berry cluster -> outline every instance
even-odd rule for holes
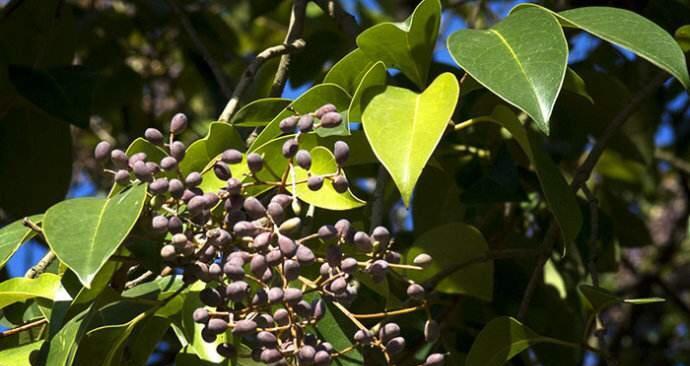
[[[326,365],[352,349],[336,350],[331,344],[315,335],[314,328],[330,309],[339,309],[360,329],[353,335],[354,347],[369,347],[380,350],[389,364],[405,350],[405,341],[396,322],[386,322],[367,327],[347,309],[357,296],[358,284],[353,275],[358,272],[380,282],[388,276],[406,282],[410,307],[381,313],[380,319],[428,308],[424,288],[391,269],[395,268],[421,270],[431,263],[432,258],[426,254],[417,255],[412,265],[401,264],[401,254],[394,250],[395,242],[386,228],[379,226],[369,232],[357,231],[346,218],[311,232],[301,222],[298,196],[289,193],[289,179],[274,183],[273,189],[256,196],[250,194],[248,189],[260,179],[255,175],[265,168],[263,157],[255,153],[245,154],[231,148],[222,153],[211,166],[214,174],[227,184],[217,192],[205,192],[199,189],[204,173],[192,172],[183,177],[176,166],[185,156],[185,144],[174,139],[187,127],[187,118],[181,113],[171,120],[169,143],[165,143],[163,134],[155,129],[146,129],[145,138],[150,142],[165,147],[170,154],[158,162],[148,161],[145,153],[129,155],[120,150],[113,150],[107,142],[100,142],[95,149],[95,158],[103,163],[109,158],[118,170],[112,172],[117,183],[123,186],[138,181],[147,182],[152,199],[147,207],[152,217],[151,226],[164,243],[159,253],[170,267],[182,269],[185,283],[201,281],[207,285],[198,295],[205,306],[193,311],[193,321],[204,325],[201,336],[208,342],[216,342],[218,336],[224,333],[243,338],[253,351],[251,355],[256,361],[274,365]],[[297,133],[283,144],[282,155],[288,162],[288,170],[296,165],[307,171],[312,167],[309,151],[299,149],[299,135],[315,128],[332,128],[343,122],[340,115],[330,103],[312,113],[290,116],[279,123],[283,133]],[[319,190],[328,178],[337,192],[346,192],[349,186],[341,167],[349,157],[349,146],[338,140],[333,151],[339,172],[326,176],[310,175],[306,183],[311,190]],[[439,324],[430,318],[423,329],[426,340],[432,342],[439,337]],[[225,357],[233,357],[237,351],[231,343],[219,343],[216,352]],[[430,366],[444,364],[444,355],[437,353],[429,356],[423,365]],[[246,176],[234,177],[229,165],[245,164],[249,172]],[[377,314],[365,314],[364,318],[375,319]]]

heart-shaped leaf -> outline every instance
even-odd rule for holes
[[[503,99],[528,113],[534,120],[539,129],[549,134],[549,119],[566,73],[568,46],[561,27],[555,17],[545,10],[538,8],[528,8],[512,14],[489,30],[461,30],[448,37],[448,48],[455,62],[481,84]]]
[[[252,151],[283,134],[279,127],[280,121],[296,112],[300,114],[304,114],[313,112],[324,104],[330,103],[336,106],[337,110],[342,113],[348,109],[350,104],[350,95],[342,88],[335,84],[320,84],[311,88],[295,100],[271,121],[262,131],[253,142],[249,150]],[[320,128],[316,129],[316,133],[320,136],[339,135],[345,135],[349,134],[349,127],[346,119],[341,125],[335,128]]]
[[[500,366],[504,364],[513,357],[526,349],[531,345],[547,341],[549,338],[540,336],[530,329],[515,319],[510,317],[500,317],[492,320],[485,326],[476,338],[471,347],[465,363],[468,366]]]
[[[23,218],[3,227],[0,230],[0,270],[14,253],[23,243],[34,237],[36,233],[31,229],[27,227],[23,224]],[[32,222],[39,224],[42,220],[43,215],[40,214],[29,217]]]
[[[426,85],[429,69],[441,19],[441,5],[439,0],[424,0],[416,8],[410,17],[404,23],[384,23],[378,24],[362,32],[357,38],[357,45],[370,59],[383,61],[387,65],[398,69],[411,80],[421,89]]]
[[[129,233],[138,219],[146,199],[146,184],[141,184],[108,199],[92,198],[82,198],[64,201],[50,208],[45,214],[43,225],[43,232],[51,250],[55,252],[58,258],[74,272],[85,287],[90,288],[92,280],[108,259],[116,250]]]
[[[404,203],[408,206],[415,185],[423,169],[439,142],[455,109],[459,94],[459,86],[454,74],[444,73],[436,78],[430,86],[421,94],[417,94],[407,89],[389,86],[369,100],[362,115],[362,121],[365,133],[374,153],[391,175],[402,196]]]
[[[324,83],[330,83],[339,85],[347,92],[353,96],[363,77],[375,62],[360,49],[356,48],[341,59],[330,69],[324,78]]]
[[[311,175],[332,176],[338,172],[338,168],[333,155],[330,150],[321,146],[317,146],[310,151],[313,163],[309,172],[301,168],[297,167],[293,170],[295,174],[290,173],[287,189],[291,192],[295,192],[297,197],[305,202],[321,208],[332,210],[347,210],[363,206],[365,202],[355,196],[349,189],[345,192],[339,193],[333,188],[331,179],[325,178],[323,185],[319,190],[315,191],[310,190],[307,185],[307,181],[310,171]],[[293,186],[290,182],[296,182]]]
[[[232,118],[230,122],[233,125],[244,127],[257,127],[266,125],[286,107],[290,104],[290,100],[282,98],[263,98],[251,102],[242,107]]]
[[[33,298],[42,298],[52,300],[60,284],[60,277],[51,273],[45,273],[34,279],[20,277],[10,279],[0,283],[0,309],[16,302],[21,302]]]
[[[408,262],[420,253],[429,253],[433,259],[431,266],[423,271],[408,271],[408,276],[419,283],[431,278],[440,271],[485,255],[489,249],[483,235],[474,227],[461,223],[455,222],[436,227],[418,237],[413,246],[407,253]],[[456,294],[464,294],[488,301],[493,298],[493,261],[483,261],[457,271],[440,281],[435,288],[442,292]]]
[[[581,29],[606,41],[628,49],[636,54],[668,72],[681,82],[686,89],[690,88],[690,79],[683,51],[673,37],[662,28],[653,22],[633,12],[623,9],[608,7],[583,7],[556,13],[552,12],[561,22],[564,27],[572,27]],[[551,11],[536,5],[524,4],[515,8],[516,14],[529,9],[540,9],[544,11]]]
[[[194,171],[200,172],[213,158],[230,148],[244,150],[245,143],[237,131],[233,126],[223,122],[214,122],[210,124],[207,135],[202,139],[197,140],[188,147],[184,158],[179,165],[179,169],[182,174],[186,175]]]

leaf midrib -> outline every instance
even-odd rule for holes
[[[503,36],[500,32],[494,29],[489,29],[488,31],[496,36],[500,41],[508,50],[513,58],[519,69],[522,75],[529,85],[529,88],[536,101],[541,115],[542,116],[538,116],[543,120],[546,114],[544,112],[542,108],[543,103],[540,97],[536,92],[536,88],[532,80],[528,76],[524,67],[520,61],[515,51]]]

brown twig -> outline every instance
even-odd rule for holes
[[[180,7],[175,0],[166,0],[168,4],[179,20],[183,28],[198,51],[211,70],[219,86],[225,97],[229,98],[231,94],[231,90],[228,84],[220,64],[216,61],[202,41],[183,10]]]
[[[284,43],[289,44],[301,38],[303,33],[306,14],[306,10],[307,0],[293,0],[293,4],[292,8],[290,21]],[[281,56],[280,62],[274,78],[270,93],[271,96],[277,97],[281,95],[286,82],[291,60],[291,53],[286,53]]]
[[[236,110],[242,95],[253,81],[260,67],[269,59],[302,49],[306,44],[304,40],[298,39],[293,42],[270,47],[259,53],[255,58],[247,67],[243,73],[230,99],[226,105],[218,120],[225,122],[229,122]]]
[[[17,327],[0,332],[0,338],[7,337],[31,329],[48,323],[48,320],[45,318],[41,318],[41,319],[21,325]]]

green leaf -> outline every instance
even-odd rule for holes
[[[613,44],[626,48],[664,70],[668,72],[681,82],[686,89],[690,88],[690,78],[683,51],[673,37],[662,28],[653,22],[633,12],[624,9],[609,7],[585,7],[564,11],[556,14],[562,21],[563,26],[579,28]]]
[[[665,299],[656,297],[648,298],[623,299],[610,292],[607,290],[588,285],[583,284],[578,287],[579,294],[585,308],[588,312],[598,313],[611,306],[620,303],[639,304],[641,305],[653,303],[665,302]]]
[[[0,269],[2,269],[5,264],[21,245],[35,236],[36,234],[33,230],[27,227],[23,223],[23,218],[3,227],[0,230]],[[39,224],[42,220],[44,214],[37,214],[28,218],[34,223]]]
[[[305,202],[320,208],[332,210],[347,210],[363,206],[366,202],[356,197],[349,189],[345,192],[339,193],[333,188],[331,180],[325,178],[323,185],[318,191],[313,191],[308,188],[306,180],[309,178],[309,172],[313,175],[333,175],[338,173],[338,168],[333,155],[330,150],[322,146],[318,146],[310,150],[312,161],[312,165],[310,171],[297,167],[291,172],[287,181],[287,188],[290,192],[294,192],[298,198]],[[297,182],[293,187],[293,182]]]
[[[676,30],[675,34],[675,38],[678,43],[683,51],[686,52],[690,51],[690,25],[684,25]]]
[[[128,340],[127,347],[128,352],[123,355],[126,357],[125,364],[132,366],[142,366],[147,365],[148,360],[158,344],[170,327],[170,320],[163,317],[153,316],[144,320],[140,326],[136,327]]]
[[[129,233],[138,219],[146,199],[146,185],[142,184],[133,187],[126,191],[108,199],[90,198],[82,198],[64,201],[52,207],[45,213],[43,229],[46,240],[61,262],[73,270],[83,284],[89,288],[94,277],[99,270],[116,250]]]
[[[541,132],[549,133],[549,119],[563,82],[566,71],[568,48],[563,32],[558,22],[549,12],[539,8],[528,8],[512,14],[488,30],[461,30],[451,35],[447,40],[448,48],[455,62],[480,83],[507,102],[523,110],[533,118]]]
[[[9,70],[10,79],[14,87],[19,94],[41,110],[65,122],[70,123],[82,128],[88,128],[92,97],[95,84],[95,73],[81,66],[70,66],[53,68],[46,70],[36,69],[24,66],[10,65]]]
[[[34,364],[30,361],[36,357],[32,357],[32,353],[36,356],[44,342],[42,339],[31,343],[29,343],[16,347],[0,350],[0,364],[11,366],[28,366]]]
[[[49,273],[45,273],[34,279],[21,277],[9,279],[0,284],[0,309],[17,302],[21,302],[29,299],[38,298],[42,298],[52,300],[60,284],[60,276]]]
[[[251,102],[242,107],[232,118],[230,122],[231,125],[243,127],[261,127],[266,125],[286,107],[290,104],[290,100],[282,98],[263,98]]]
[[[179,164],[179,169],[184,177],[191,172],[195,171],[200,172],[211,160],[224,151],[230,148],[244,150],[245,143],[237,131],[233,126],[223,122],[213,122],[210,126],[207,136],[194,142],[188,148],[184,158]]]
[[[361,81],[370,68],[374,65],[375,61],[370,58],[360,49],[356,48],[341,59],[330,69],[324,78],[323,83],[330,83],[338,85],[344,89],[349,95],[354,95]]]
[[[93,304],[69,320],[55,335],[50,341],[48,351],[46,365],[53,366],[71,366],[76,355],[79,343],[81,339],[86,332],[86,328],[96,312],[92,310],[95,304]]]
[[[426,85],[429,69],[441,19],[441,5],[439,0],[424,0],[416,8],[410,17],[404,23],[384,23],[378,24],[364,31],[358,36],[356,41],[358,46],[370,59],[383,61],[387,65],[398,69],[421,89]]]
[[[582,224],[582,215],[575,196],[562,175],[559,169],[542,148],[537,140],[537,136],[525,128],[509,108],[498,105],[489,119],[507,129],[520,146],[534,166],[545,196],[548,205],[560,227],[564,239],[571,244],[576,239]]]
[[[415,241],[413,246],[407,253],[407,259],[411,262],[414,257],[422,253],[427,253],[432,256],[433,260],[430,267],[420,271],[412,270],[407,272],[409,277],[418,282],[423,282],[443,270],[480,257],[486,254],[489,248],[482,234],[475,227],[460,223],[449,223],[435,228],[419,236]],[[456,294],[466,294],[489,302],[493,297],[493,261],[484,261],[466,267],[455,272],[438,283],[436,289],[442,292]]]
[[[296,99],[270,122],[257,137],[252,144],[249,151],[253,151],[282,134],[279,125],[280,121],[289,116],[294,114],[293,110],[300,114],[306,114],[314,111],[323,105],[329,103],[335,105],[338,111],[343,112],[349,108],[350,102],[350,96],[346,91],[336,84],[320,84],[311,88]],[[320,128],[316,129],[316,133],[320,136],[339,135],[348,135],[350,130],[346,119],[339,127],[330,129]]]
[[[432,84],[420,95],[409,90],[392,86],[387,87],[368,102],[362,115],[362,122],[366,136],[376,156],[388,171],[399,189],[405,205],[409,205],[414,187],[426,164],[439,142],[455,109],[459,93],[459,86],[454,74],[444,73],[436,78]]]
[[[374,95],[380,92],[383,87],[385,87],[387,80],[387,73],[385,65],[381,62],[377,62],[366,71],[355,91],[348,111],[348,121],[361,121],[362,116],[362,112],[366,106],[365,103]]]
[[[92,352],[91,356],[85,358],[93,360],[98,356],[98,364],[104,366],[119,365],[123,364],[122,361],[124,346],[137,325],[145,319],[149,315],[148,311],[140,314],[131,320],[123,324],[109,325],[103,326],[90,330],[86,333],[86,337],[82,341],[83,349]]]
[[[540,336],[514,318],[508,317],[500,317],[492,320],[485,326],[476,338],[471,347],[465,363],[466,366],[500,366],[505,364],[509,360],[532,345],[538,343],[547,341],[548,338]]]

